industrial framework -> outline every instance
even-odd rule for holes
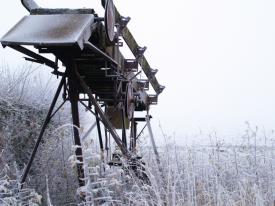
[[[99,17],[93,9],[53,9],[41,8],[32,0],[20,0],[24,6],[31,14],[24,17],[0,40],[3,47],[9,47],[24,54],[27,61],[44,64],[53,69],[53,74],[62,78],[55,94],[35,146],[21,178],[21,183],[25,182],[46,128],[51,119],[67,100],[71,103],[71,111],[74,128],[73,129],[75,145],[80,146],[75,151],[78,162],[77,167],[79,186],[85,186],[80,134],[78,129],[80,125],[79,114],[79,104],[83,106],[96,117],[96,123],[92,125],[89,131],[96,127],[98,132],[100,150],[104,151],[108,142],[108,135],[111,135],[122,154],[126,159],[139,162],[136,156],[136,144],[138,136],[137,126],[138,122],[149,122],[151,117],[148,113],[151,105],[157,104],[159,94],[163,91],[164,87],[160,85],[155,77],[157,70],[151,68],[144,55],[146,47],[140,47],[127,27],[130,18],[121,16],[114,5],[112,0],[102,0],[101,4],[105,9],[105,17]],[[135,58],[131,59],[125,59],[120,50],[123,45],[123,38]],[[55,55],[55,61],[46,58],[41,54],[51,54]],[[64,101],[61,105],[55,106],[61,93]],[[154,96],[148,93],[150,83],[155,92]],[[143,112],[147,112],[143,117],[136,117],[136,112]],[[141,71],[148,77],[144,79],[138,78]],[[31,51],[25,46],[33,46],[38,52]],[[66,70],[60,68],[57,63],[61,61]],[[130,129],[130,137],[127,136],[126,129]],[[102,133],[101,125],[105,126]],[[117,133],[121,130],[121,136]]]

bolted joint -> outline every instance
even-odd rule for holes
[[[138,47],[136,51],[136,58],[138,59],[143,56],[147,48],[146,46],[142,47],[138,46]]]
[[[162,93],[165,88],[165,86],[160,85],[158,90],[158,94]]]
[[[120,30],[123,30],[127,25],[131,19],[130,17],[124,17],[122,15],[119,21]]]
[[[156,73],[157,75],[158,69],[153,69],[151,68],[148,73],[147,76],[150,81],[151,79],[155,78]]]
[[[149,90],[149,80],[145,79],[141,79],[137,80],[136,84],[137,82],[137,87],[142,90]]]
[[[149,106],[150,105],[157,105],[158,101],[158,95],[148,95]]]
[[[158,70],[159,69],[152,69],[151,67],[150,73],[151,71],[151,75],[155,76],[157,74]]]
[[[136,59],[125,59],[124,62],[124,67],[125,71],[130,72],[137,72],[138,70],[138,63]]]
[[[116,46],[121,47],[123,47],[123,42],[121,41],[117,41]]]

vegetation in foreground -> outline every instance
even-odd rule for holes
[[[75,171],[74,145],[72,139],[70,120],[65,109],[60,112],[49,127],[34,163],[30,176],[24,189],[20,189],[19,179],[27,160],[43,119],[50,100],[48,92],[49,82],[42,86],[35,68],[29,68],[20,73],[11,74],[7,68],[1,70],[0,96],[0,205],[172,205],[240,205],[244,206],[251,205],[274,205],[275,195],[275,174],[274,170],[275,162],[274,136],[268,137],[249,127],[245,132],[243,144],[237,146],[224,144],[215,136],[210,136],[216,140],[208,146],[191,145],[182,147],[175,146],[173,140],[163,135],[167,143],[159,149],[160,155],[160,165],[157,164],[156,158],[150,145],[146,143],[146,133],[140,143],[140,151],[146,163],[145,167],[151,184],[145,184],[132,173],[116,167],[109,167],[107,163],[111,154],[104,156],[99,152],[96,141],[97,137],[93,135],[83,143],[84,157],[84,163],[86,174],[86,186],[78,189]]]

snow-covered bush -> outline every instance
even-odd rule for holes
[[[2,68],[0,74],[1,81],[0,84],[0,146],[2,157],[2,161],[0,161],[0,169],[6,164],[17,163],[20,175],[21,175],[31,153],[45,117],[56,85],[56,80],[46,81],[41,80],[41,73],[34,66],[28,65],[22,69],[12,72],[7,68]],[[63,124],[70,121],[65,105],[62,111],[56,115],[48,126],[30,171],[26,184],[27,187],[34,188],[37,192],[43,196],[42,204],[46,204],[46,175],[48,175],[48,181],[49,191],[52,201],[57,205],[62,205],[68,203],[75,203],[77,199],[76,191],[77,189],[77,179],[74,171],[69,166],[67,159],[71,154],[70,145],[73,145],[71,127],[64,127]]]
[[[21,186],[19,179],[18,172],[13,172],[17,170],[17,166],[15,162],[12,168],[3,162],[2,155],[4,153],[1,153],[0,158],[2,165],[0,166],[2,166],[0,170],[0,205],[6,206],[10,205],[11,206],[18,206],[29,205],[36,206],[41,205],[41,202],[42,196],[40,195],[33,189],[26,188],[22,189]]]

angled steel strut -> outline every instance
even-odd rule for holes
[[[52,102],[47,115],[42,126],[40,133],[37,139],[33,150],[29,160],[25,168],[22,177],[21,175],[21,179],[20,181],[22,185],[25,181],[29,172],[34,159],[43,136],[47,126],[49,123],[52,117],[52,114],[56,103],[60,93],[65,82],[65,76],[62,78],[55,94]]]

